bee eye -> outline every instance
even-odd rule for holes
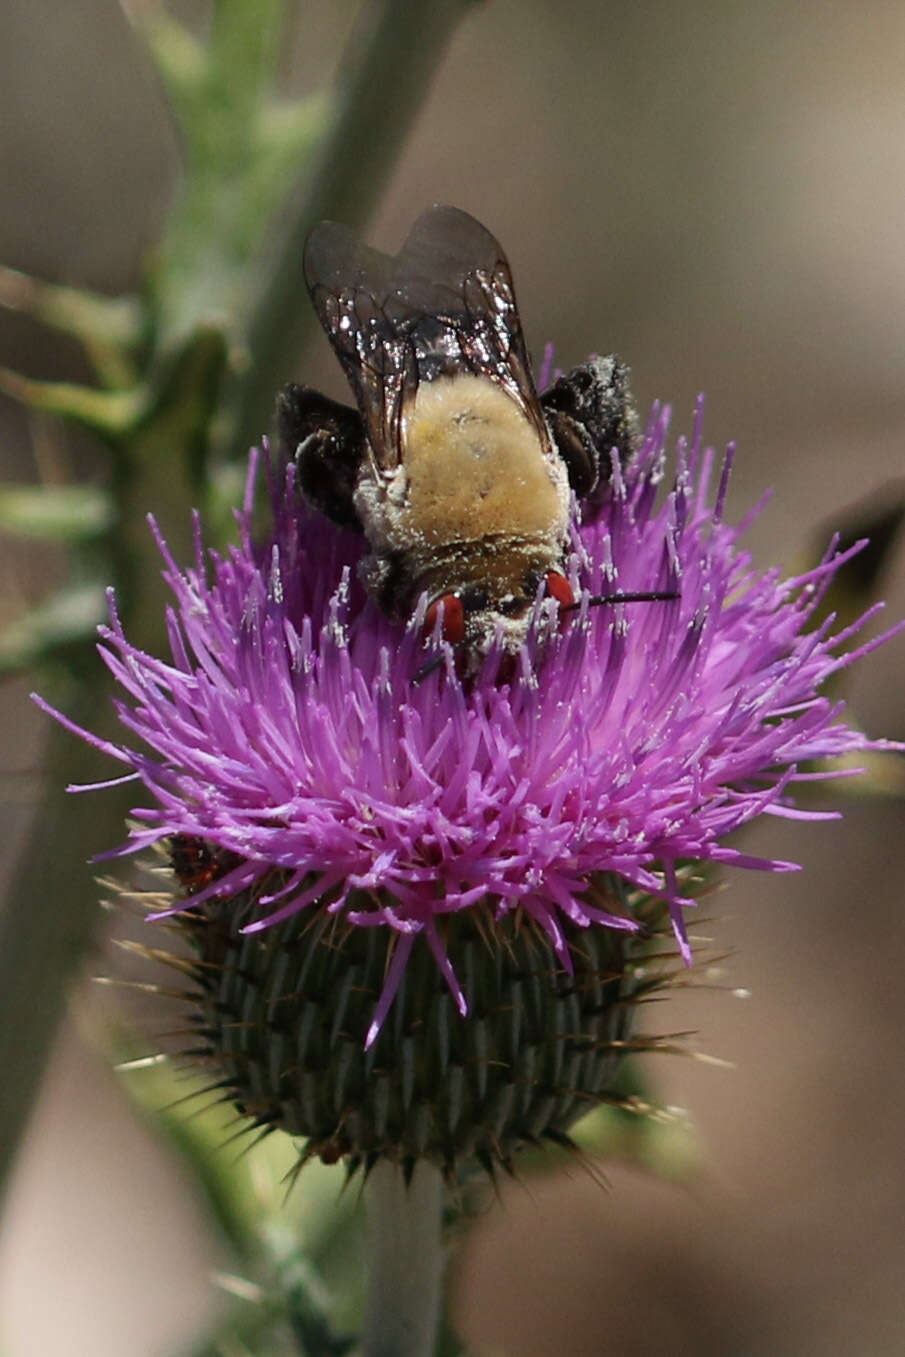
[[[459,643],[465,638],[465,612],[461,599],[453,593],[448,593],[441,596],[430,604],[427,610],[422,630],[422,636],[426,641],[432,637],[441,608],[443,612],[441,627],[442,638],[453,646]]]
[[[574,604],[574,597],[572,589],[566,577],[559,572],[551,571],[546,573],[545,578],[547,596],[554,598],[561,606],[569,606]]]

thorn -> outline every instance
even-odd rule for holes
[[[257,1284],[247,1279],[219,1271],[213,1271],[211,1275],[211,1280],[215,1285],[229,1294],[252,1304],[261,1304],[266,1296],[266,1292]]]
[[[222,1079],[204,1086],[178,1098],[159,1109],[161,1114],[166,1114],[194,1099],[208,1094],[232,1088],[232,1080]],[[215,1106],[216,1102],[209,1105]]]
[[[268,1123],[260,1127],[257,1134],[240,1151],[232,1161],[230,1167],[235,1168],[249,1154],[268,1138],[277,1128],[273,1123]],[[252,1121],[248,1126],[230,1136],[221,1148],[225,1148],[241,1136],[255,1130],[257,1123]]]
[[[302,1171],[316,1154],[314,1147],[309,1143],[299,1156],[294,1164],[280,1182],[287,1184],[282,1204],[285,1207]]]
[[[166,1053],[162,1052],[121,1062],[114,1065],[115,1072],[122,1073],[135,1071],[155,1067],[167,1062],[169,1058]]]
[[[363,1169],[363,1177],[362,1188],[371,1174],[376,1167],[381,1157],[380,1151],[370,1151],[365,1158]]]
[[[159,948],[151,947],[134,940],[113,938],[112,942],[115,947],[127,953],[169,968],[196,980],[198,968],[219,969],[215,965],[191,959]]]
[[[475,1151],[475,1156],[481,1166],[485,1172],[490,1181],[496,1200],[501,1203],[502,1200],[496,1168],[492,1155],[485,1149],[480,1149]]]
[[[345,1170],[345,1178],[340,1190],[339,1197],[343,1195],[353,1180],[363,1162],[362,1157],[358,1154],[352,1154],[347,1159],[344,1166]]]
[[[115,977],[101,975],[92,977],[93,983],[118,988],[132,990],[141,993],[151,994],[188,1003],[197,1004],[203,1002],[203,996],[189,991],[166,988],[152,983],[126,980]]]

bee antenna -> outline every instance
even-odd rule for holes
[[[620,603],[664,601],[678,600],[682,596],[678,590],[623,592],[590,596],[587,601],[588,607],[592,607]],[[564,612],[577,611],[581,606],[581,600],[568,604],[562,605],[560,611]]]
[[[434,656],[421,667],[415,674],[412,681],[415,685],[420,685],[423,681],[444,664],[444,655],[441,653]]]

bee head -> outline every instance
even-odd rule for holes
[[[533,575],[526,578],[523,591],[494,598],[486,589],[470,586],[438,595],[427,607],[422,628],[422,636],[426,642],[435,636],[439,625],[439,636],[452,646],[466,645],[479,653],[488,649],[502,620],[504,631],[504,642],[507,650],[515,650],[525,639],[537,593],[539,577]],[[563,608],[574,606],[574,595],[567,578],[560,572],[550,570],[544,576],[546,596],[553,599]]]

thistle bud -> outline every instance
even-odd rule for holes
[[[235,928],[237,901],[208,903],[181,917],[196,960],[192,1015],[205,1044],[203,1052],[224,1083],[224,1094],[256,1125],[307,1139],[305,1158],[316,1156],[329,1163],[345,1157],[350,1171],[386,1156],[411,1170],[422,1157],[441,1167],[450,1180],[475,1161],[491,1174],[521,1147],[548,1141],[567,1146],[571,1125],[600,1102],[622,1102],[615,1077],[630,1037],[638,999],[666,981],[667,970],[650,964],[654,935],[567,926],[564,937],[573,960],[566,972],[545,933],[517,913],[494,923],[490,901],[448,919],[444,931],[448,960],[458,974],[468,1017],[462,1019],[428,945],[417,938],[405,962],[390,1012],[374,1034],[374,1016],[388,977],[399,962],[399,935],[388,929],[351,927],[321,906],[250,936]],[[659,912],[651,901],[652,923]]]

